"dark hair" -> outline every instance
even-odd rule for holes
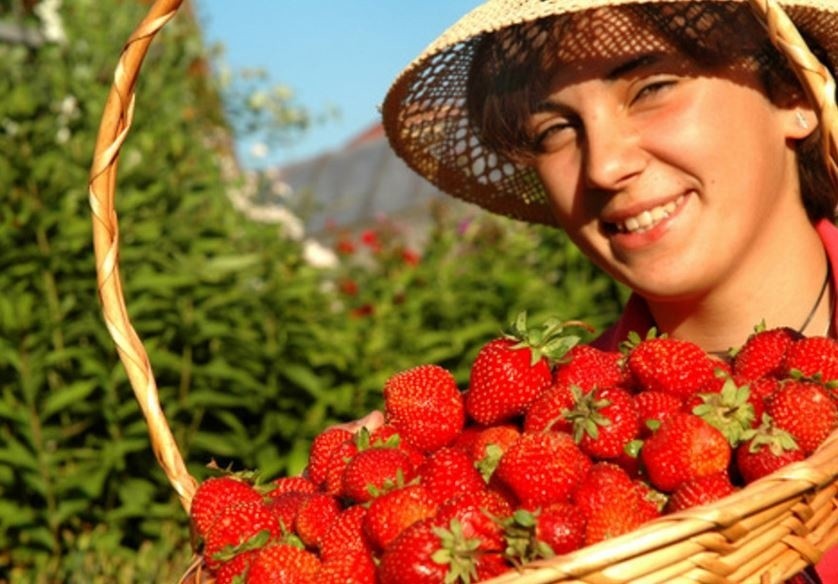
[[[466,105],[472,125],[486,146],[513,160],[524,161],[533,156],[537,150],[525,124],[547,91],[554,73],[562,64],[559,54],[568,29],[579,25],[579,13],[541,19],[484,36],[477,44],[468,83]],[[695,2],[630,5],[612,8],[628,13],[632,19],[647,23],[697,63],[710,66],[728,64],[746,59],[757,67],[766,95],[773,101],[778,102],[802,96],[803,90],[786,59],[771,43],[747,6],[740,3]],[[838,188],[832,183],[821,148],[821,131],[817,130],[797,144],[798,166],[803,203],[810,219],[834,219],[838,196]],[[819,46],[807,38],[810,49],[834,74],[835,69]],[[631,31],[627,31],[626,42],[632,42]]]

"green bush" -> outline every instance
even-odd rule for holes
[[[300,471],[312,436],[329,424],[357,417],[380,404],[380,387],[393,372],[430,361],[449,367],[464,387],[475,351],[525,308],[533,321],[554,314],[603,326],[614,319],[622,292],[589,265],[561,233],[480,215],[466,224],[440,214],[425,250],[405,254],[403,235],[390,225],[377,225],[360,241],[346,241],[336,268],[319,269],[307,264],[303,247],[271,227],[249,221],[233,210],[213,139],[224,117],[205,67],[206,52],[192,22],[182,17],[168,24],[150,52],[138,88],[136,121],[120,158],[118,197],[122,250],[120,264],[130,316],[148,350],[166,414],[191,473],[201,479],[210,460],[239,468],[256,466],[269,476]],[[142,2],[76,0],[64,3],[61,15],[67,40],[34,48],[0,43],[0,188],[7,198],[0,209],[0,423],[0,582],[173,582],[189,560],[187,519],[152,455],[145,424],[99,313],[86,180],[99,118],[121,44],[144,14]],[[20,3],[0,4],[0,16],[38,27],[38,19]]]

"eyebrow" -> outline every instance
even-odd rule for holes
[[[633,72],[653,64],[661,60],[663,56],[659,53],[649,53],[643,54],[617,65],[612,69],[607,72],[604,78],[609,81],[614,81]],[[564,107],[551,101],[549,97],[538,103],[531,113],[554,112],[559,112],[564,111]]]
[[[660,54],[653,53],[642,55],[620,64],[606,74],[605,78],[609,80],[614,80],[646,66],[650,65],[662,58]]]

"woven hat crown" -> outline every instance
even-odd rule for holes
[[[471,11],[447,30],[404,70],[389,89],[382,106],[384,127],[393,149],[412,168],[446,193],[500,214],[533,223],[555,224],[542,185],[532,170],[489,145],[469,115],[468,100],[470,77],[482,44],[491,41],[510,44],[504,48],[510,54],[515,54],[514,42],[523,50],[539,43],[539,24],[552,17],[575,14],[604,7],[638,7],[665,14],[672,34],[704,40],[726,34],[736,40],[736,26],[710,26],[702,16],[703,7],[726,5],[748,11],[745,0],[712,0],[705,2],[645,0],[491,0]],[[784,12],[804,36],[823,50],[823,58],[833,65],[838,62],[838,0],[799,0],[780,3]],[[834,84],[830,96],[820,106],[835,111]],[[625,42],[632,42],[632,31],[624,31]],[[826,127],[838,126],[837,120]]]

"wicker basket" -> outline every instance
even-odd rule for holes
[[[787,467],[718,502],[660,518],[627,535],[601,542],[568,555],[534,563],[491,580],[495,584],[524,584],[574,582],[598,584],[629,582],[756,582],[764,584],[784,581],[808,565],[817,563],[826,550],[838,543],[838,480],[838,430],[807,460]],[[118,64],[102,118],[89,180],[99,292],[106,323],[148,425],[152,447],[159,463],[188,513],[198,483],[188,472],[162,410],[147,354],[127,315],[119,273],[118,219],[114,208],[117,165],[120,149],[130,127],[134,108],[134,87],[146,52],[156,33],[175,15],[183,0],[157,0],[126,44]],[[771,0],[750,0],[773,40],[791,58],[811,98],[818,107],[824,138],[824,155],[838,185],[838,120],[835,114],[834,82],[825,68],[810,53],[794,27]],[[183,581],[209,581],[197,558]]]

